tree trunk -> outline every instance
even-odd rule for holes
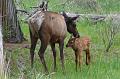
[[[0,79],[2,75],[3,77],[4,71],[4,59],[3,50],[3,46],[2,33],[2,13],[1,8],[0,9]],[[0,1],[0,7],[1,7],[1,0]]]
[[[3,36],[4,34],[3,38],[5,42],[13,43],[22,42],[24,38],[23,35],[22,31],[21,30],[19,22],[17,18],[17,14],[16,9],[14,2],[14,0],[2,0],[2,13],[3,19],[2,17],[3,24],[2,22],[3,26]]]
[[[4,74],[4,61],[3,48],[3,43],[2,36],[2,32],[1,21],[0,23],[0,76],[3,76]]]

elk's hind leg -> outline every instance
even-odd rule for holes
[[[55,47],[55,43],[51,43],[51,47],[53,52],[54,62],[54,71],[56,71],[56,52]]]
[[[31,32],[30,32],[31,44],[30,52],[31,64],[31,68],[33,68],[34,55],[35,48],[37,43],[38,37],[33,36]]]
[[[46,73],[48,73],[48,71],[44,57],[44,54],[46,49],[49,42],[49,36],[47,36],[47,38],[43,36],[44,37],[41,37],[40,41],[41,39],[41,46],[39,51],[38,54],[40,58],[41,62],[43,65]]]
[[[63,73],[65,71],[64,62],[64,56],[63,52],[64,44],[64,39],[60,41],[59,44],[60,56],[62,67]]]

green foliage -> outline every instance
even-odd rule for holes
[[[120,0],[97,0],[99,4],[100,4],[102,9],[104,12],[105,13],[109,13],[118,12],[116,13],[120,12],[119,8],[120,10],[120,6],[119,3],[120,5]]]
[[[83,51],[83,64],[81,68],[82,69],[79,69],[77,73],[75,70],[74,53],[72,50],[72,49],[64,47],[65,57],[65,67],[66,74],[63,74],[62,72],[60,59],[59,54],[59,50],[58,46],[56,46],[57,52],[57,72],[52,72],[53,66],[52,52],[50,47],[49,45],[45,53],[45,57],[47,65],[49,69],[50,73],[49,75],[45,75],[44,72],[44,70],[41,63],[37,52],[38,52],[40,45],[39,43],[35,51],[36,52],[35,55],[34,68],[32,69],[31,70],[30,66],[29,49],[19,48],[15,49],[17,50],[12,50],[11,57],[12,55],[11,59],[13,64],[11,64],[11,76],[10,74],[11,79],[16,79],[20,76],[21,72],[24,73],[26,79],[120,79],[120,58],[119,60],[120,54],[119,55],[120,49],[120,43],[118,39],[120,39],[120,36],[117,36],[115,43],[111,49],[109,53],[106,54],[104,51],[104,44],[101,39],[100,32],[101,31],[103,32],[108,24],[102,23],[93,24],[87,20],[80,20],[77,24],[77,29],[78,29],[81,36],[89,36],[91,39],[91,50],[90,48],[91,54],[91,64],[88,66],[85,65],[85,54]],[[77,5],[73,4],[68,0],[69,2],[64,5],[66,6],[57,5],[66,2],[63,0],[49,0],[49,10],[59,12],[64,10],[66,11],[82,13],[92,13],[94,12],[90,9],[81,7]],[[120,2],[119,0],[97,0],[97,2],[99,5],[103,13],[119,12],[120,4],[119,6]],[[38,4],[37,0],[22,0],[23,4],[20,5],[23,5],[24,3],[24,8],[29,9],[27,10],[31,9],[28,7],[34,6]],[[22,31],[23,31],[25,36],[28,40],[29,42],[29,32],[28,25],[21,23],[22,25]],[[21,71],[18,66],[17,61],[22,58],[21,57],[23,58],[24,66],[23,70]],[[68,33],[66,40],[65,38],[65,45],[68,40],[70,36]]]

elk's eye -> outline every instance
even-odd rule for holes
[[[73,43],[73,41],[70,42]]]
[[[76,24],[73,24],[74,27],[76,27]]]

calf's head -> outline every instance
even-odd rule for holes
[[[64,16],[67,27],[67,31],[72,34],[75,36],[73,37],[80,37],[78,31],[76,27],[76,19],[80,16],[78,15],[74,17],[68,17],[64,11],[62,15]]]
[[[66,43],[66,47],[73,47],[75,43],[75,39],[77,38],[71,36],[70,39],[69,38],[67,45]]]

